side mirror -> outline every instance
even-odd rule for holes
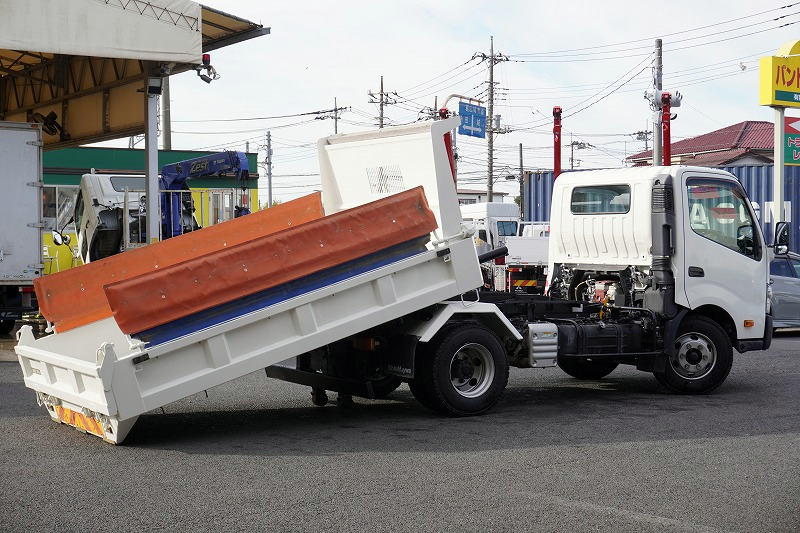
[[[482,229],[478,231],[478,238],[483,241],[486,242],[488,242],[486,230]]]
[[[783,255],[789,252],[790,230],[790,225],[786,222],[778,222],[775,227],[773,243],[773,247],[775,255]]]
[[[53,240],[54,244],[58,246],[63,245],[69,245],[71,239],[69,235],[65,235],[57,230],[53,230],[51,233]]]

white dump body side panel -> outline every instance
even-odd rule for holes
[[[657,176],[669,173],[669,167],[645,167],[641,168],[614,169],[561,174],[555,182],[552,205],[560,207],[552,209],[549,254],[550,263],[572,264],[585,267],[602,266],[610,270],[624,268],[629,265],[650,266],[652,259],[651,196],[652,186]],[[572,193],[577,186],[629,185],[631,190],[630,207],[628,213],[608,214],[577,214],[572,212],[571,205]]]
[[[42,221],[41,180],[41,131],[38,125],[20,123],[0,122],[0,186],[2,190],[0,197],[0,284],[18,284],[31,281],[40,275],[42,267],[42,250],[41,225]]]

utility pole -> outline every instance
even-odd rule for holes
[[[574,170],[574,153],[575,143],[573,140],[573,135],[574,134],[570,133],[570,170]]]
[[[653,75],[654,92],[654,96],[651,102],[651,108],[653,112],[653,166],[658,165],[662,157],[662,137],[661,114],[661,105],[660,107],[661,93],[663,88],[662,81],[663,72],[662,53],[662,39],[656,39],[655,44],[655,63]]]
[[[638,131],[631,134],[636,136],[636,141],[644,141],[645,145],[645,151],[649,150],[649,143],[648,145],[649,138],[652,132],[650,131]]]
[[[268,193],[268,208],[272,207],[273,198],[272,167],[272,159],[271,136],[271,132],[267,130],[266,137],[266,169],[267,173]]]
[[[162,85],[162,124],[163,146],[163,150],[172,150],[171,135],[171,115],[170,92],[169,77],[168,75],[163,78]]]
[[[380,91],[378,95],[376,95],[370,91],[368,94],[371,99],[369,103],[379,105],[379,128],[383,128],[385,121],[385,106],[397,103],[396,100],[389,99],[389,93],[384,91],[384,80],[382,75],[380,78]],[[390,93],[396,95],[398,93]]]
[[[490,38],[490,52],[488,56],[484,53],[476,54],[472,58],[480,57],[481,59],[489,61],[489,70],[487,116],[487,133],[488,137],[487,148],[487,198],[490,203],[493,199],[493,180],[494,136],[495,133],[506,133],[499,130],[499,116],[497,128],[494,124],[495,119],[494,114],[494,66],[498,63],[509,60],[507,56],[499,53],[495,55],[493,43],[493,35]]]
[[[337,99],[335,96],[334,101],[334,133],[338,135],[338,110]]]
[[[523,147],[522,143],[519,143],[519,162],[520,200],[520,220],[524,220],[524,178],[523,155]]]
[[[487,198],[488,202],[493,202],[493,154],[494,148],[493,144],[494,136],[494,69],[494,59],[493,36],[490,39],[489,79],[488,94],[488,108],[489,128],[487,129],[488,139],[488,150],[487,159],[488,163],[487,190]]]

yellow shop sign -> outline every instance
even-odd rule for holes
[[[760,81],[759,104],[777,107],[800,107],[800,41],[793,41],[783,45],[778,51],[778,55],[760,58]]]

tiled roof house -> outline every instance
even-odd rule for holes
[[[773,159],[773,123],[764,121],[745,121],[694,137],[685,139],[672,143],[672,164],[683,164],[713,167],[727,165],[770,164]],[[632,155],[627,158],[635,166],[652,165],[652,150]]]

